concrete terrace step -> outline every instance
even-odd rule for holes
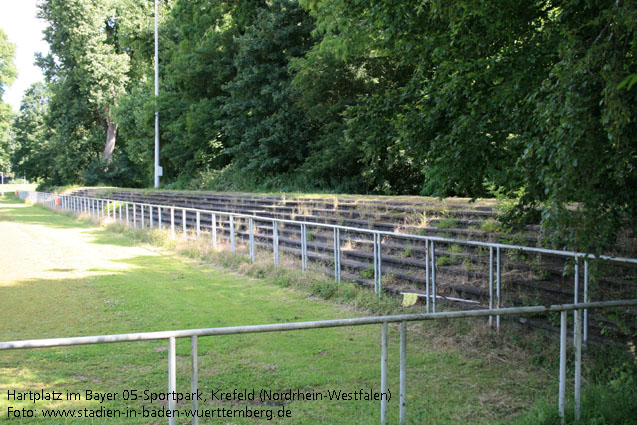
[[[272,213],[267,212],[263,205],[246,204],[232,205],[221,204],[217,202],[212,203],[204,201],[185,201],[171,198],[166,195],[151,195],[143,198],[143,202],[171,206],[203,209],[248,214],[276,218],[346,226],[392,232],[397,231],[408,234],[419,234],[425,236],[438,236],[454,238],[464,238],[476,240],[485,240],[506,242],[515,236],[516,242],[535,247],[538,237],[529,234],[529,232],[503,237],[494,233],[463,228],[437,227],[436,223],[445,223],[444,219],[432,220],[433,226],[424,227],[420,226],[406,225],[400,223],[364,220],[322,215],[293,213],[290,208],[271,205],[267,207]],[[123,193],[116,192],[109,197],[113,199],[142,202],[142,200],[127,192]],[[470,223],[479,223],[475,220],[456,220],[459,225]],[[83,193],[87,195],[95,195],[92,193]]]

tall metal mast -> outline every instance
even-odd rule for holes
[[[158,107],[159,85],[159,68],[158,45],[158,0],[154,0],[155,28],[155,142],[154,165],[154,187],[159,189],[159,179],[162,174],[161,168],[159,164],[159,116]]]

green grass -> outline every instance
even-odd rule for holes
[[[458,220],[451,218],[442,218],[437,221],[435,225],[438,228],[444,229],[445,228],[454,228],[458,226]]]
[[[452,258],[447,256],[441,256],[436,259],[436,264],[439,266],[445,266],[455,264],[456,260]]]
[[[447,252],[452,253],[459,253],[463,251],[463,248],[458,244],[453,244],[448,247]]]
[[[179,250],[199,260],[174,255],[171,251],[139,242],[165,243],[161,231],[144,234],[111,226],[113,231],[97,228],[91,223],[12,200],[1,200],[0,205],[0,249],[5,255],[0,258],[1,341],[13,340],[316,320],[360,316],[399,303],[389,297],[373,305],[373,296],[345,283],[341,287],[324,279],[308,277],[299,285],[298,270],[274,269],[271,265],[246,263],[245,257],[216,253],[226,267],[244,272],[240,274],[206,265],[199,245],[187,242]],[[526,354],[497,341],[501,338],[470,322],[458,321],[459,325],[419,323],[408,326],[408,423],[456,424],[461,423],[483,424],[512,419],[527,410],[532,400],[557,389],[554,366],[547,369],[526,361]],[[322,391],[330,389],[379,389],[380,326],[199,338],[199,386],[207,392],[214,388]],[[94,391],[122,393],[126,389],[166,391],[167,341],[143,342],[0,352],[0,418],[4,419],[8,406],[34,408],[31,402],[8,402],[5,390]],[[233,419],[233,423],[340,424],[365,424],[378,422],[378,401],[316,401],[288,403],[293,417],[283,420]],[[398,423],[398,327],[390,326],[389,353],[390,423]],[[177,391],[189,391],[190,340],[180,339],[177,343]],[[100,407],[98,402],[38,402],[36,409]],[[104,407],[116,409],[151,407],[150,403],[119,400],[104,403]],[[162,423],[166,420],[96,420],[90,423]],[[201,407],[218,407],[222,404],[207,402]],[[12,423],[39,423],[26,418]],[[63,423],[88,423],[81,420],[69,420]],[[257,404],[252,407],[271,408]]]
[[[480,229],[486,232],[491,232],[493,233],[500,232],[502,228],[501,224],[496,220],[494,219],[488,219],[481,222]]]
[[[412,247],[407,247],[401,252],[401,256],[405,258],[409,258],[412,257],[413,253],[413,251]]]

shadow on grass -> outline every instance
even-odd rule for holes
[[[45,206],[28,204],[14,197],[13,199],[0,199],[0,221],[7,222],[17,222],[25,224],[42,225],[57,228],[76,228],[87,227],[88,222],[80,220],[68,214],[55,214]]]

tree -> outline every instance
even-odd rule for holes
[[[546,32],[550,37],[550,45],[555,46],[554,57],[542,83],[537,85],[529,97],[533,111],[523,136],[523,151],[517,160],[517,168],[528,177],[524,195],[521,200],[521,211],[539,208],[553,243],[599,254],[616,241],[619,234],[637,226],[637,202],[634,195],[637,179],[637,90],[622,86],[622,82],[637,72],[637,3],[612,1],[586,2],[568,1],[561,4],[546,23]]]
[[[292,77],[289,66],[292,59],[303,57],[313,44],[311,33],[313,26],[311,18],[294,0],[276,0],[270,5],[259,10],[255,21],[238,40],[239,48],[234,60],[237,71],[235,78],[223,88],[231,94],[224,106],[224,131],[229,140],[228,153],[233,157],[233,164],[248,173],[261,179],[295,171],[303,162],[308,153],[309,122],[303,111],[295,104],[298,96],[295,88],[291,83]]]
[[[32,181],[51,175],[51,161],[56,155],[52,150],[49,141],[51,135],[46,124],[45,119],[48,113],[50,92],[44,83],[35,83],[25,91],[21,103],[20,110],[13,123],[15,150],[10,158],[16,173],[27,176]]]
[[[49,25],[45,31],[45,39],[50,45],[50,52],[48,56],[40,58],[39,62],[52,86],[54,98],[59,91],[87,100],[81,106],[87,108],[82,120],[89,128],[94,121],[103,127],[106,141],[102,153],[103,160],[111,161],[115,147],[118,126],[113,117],[120,97],[126,90],[131,63],[131,52],[120,44],[120,20],[124,20],[128,17],[122,14],[122,9],[128,2],[117,0],[47,0],[39,4],[41,18],[47,21]],[[126,11],[130,13],[132,8],[128,7]]]
[[[6,86],[11,85],[17,75],[17,73],[14,65],[15,47],[9,40],[5,32],[0,27],[0,170],[6,173],[9,169],[9,157],[11,149],[9,135],[10,125],[13,114],[10,106],[5,103],[2,99]]]

